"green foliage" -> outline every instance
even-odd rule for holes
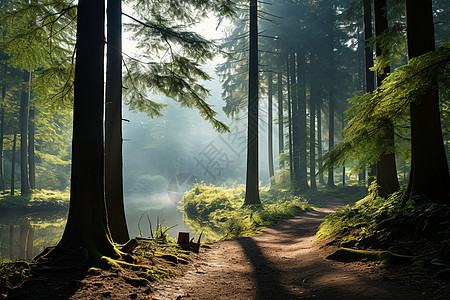
[[[58,111],[48,110],[40,106],[35,108],[36,113],[35,122],[35,137],[36,159],[37,163],[36,168],[36,189],[64,190],[69,186],[71,157],[70,151],[70,147],[72,135],[72,114],[70,110],[66,109],[61,109]]]
[[[199,82],[211,79],[209,75],[203,71],[201,65],[215,56],[219,51],[215,44],[196,33],[189,30],[189,26],[198,22],[212,12],[222,16],[231,15],[234,9],[233,1],[216,0],[211,2],[197,1],[186,1],[182,3],[178,1],[147,2],[143,1],[129,1],[135,10],[136,17],[127,15],[134,23],[124,25],[126,29],[132,32],[137,44],[136,48],[140,51],[136,58],[126,55],[125,62],[126,74],[124,78],[124,84],[125,102],[133,111],[137,110],[145,112],[150,116],[160,116],[165,106],[152,100],[147,96],[147,92],[160,93],[177,101],[183,106],[197,109],[202,117],[211,123],[215,130],[222,132],[228,131],[228,127],[215,118],[216,113],[206,101],[210,95],[208,90]]]
[[[6,194],[0,194],[0,210],[28,210],[51,211],[67,210],[69,201],[69,192],[67,191],[36,190],[30,195],[26,196],[17,195],[13,196]]]
[[[317,234],[319,239],[325,239],[344,234],[348,234],[351,231],[359,230],[359,234],[362,235],[366,233],[368,227],[374,224],[378,216],[384,216],[386,213],[392,215],[398,212],[401,208],[401,196],[404,188],[390,197],[386,200],[378,195],[376,182],[374,182],[369,189],[369,194],[352,206],[347,205],[347,206],[325,217],[325,221],[321,224]]]
[[[364,259],[371,261],[380,261],[379,267],[387,267],[391,266],[396,265],[408,264],[412,262],[414,258],[413,256],[401,255],[393,253],[389,251],[374,251],[358,250],[341,247],[331,254],[325,258],[340,261],[347,262],[360,261]]]
[[[5,34],[3,40],[0,44],[0,52],[8,54],[8,66],[23,70],[31,70],[33,74],[32,83],[36,101],[59,107],[72,102],[73,96],[73,77],[74,73],[73,52],[75,45],[76,7],[71,0],[56,0],[32,1],[29,5],[27,1],[14,0],[8,1],[0,11],[0,23]]]
[[[438,249],[443,245],[450,243],[450,224],[449,220],[450,214],[450,206],[443,204],[434,204],[423,201],[419,197],[411,198],[406,202],[402,199],[406,189],[405,185],[387,199],[382,198],[378,196],[376,182],[369,189],[370,194],[352,206],[347,206],[327,216],[320,226],[317,234],[319,239],[326,239],[333,238],[340,246],[349,247],[384,249],[395,247],[396,251],[415,255],[429,253]]]
[[[309,200],[315,206],[321,207],[331,201],[340,201],[348,203],[353,204],[357,201],[363,198],[367,195],[367,188],[364,186],[358,186],[354,185],[352,186],[341,186],[333,188],[324,187],[317,190],[309,190],[305,192],[303,196]]]
[[[335,165],[346,165],[357,161],[361,167],[377,161],[382,153],[402,152],[398,149],[394,149],[383,137],[383,129],[392,121],[396,129],[397,141],[397,147],[407,146],[401,141],[408,141],[408,132],[404,131],[410,127],[407,118],[409,104],[429,89],[438,88],[437,83],[444,86],[448,86],[450,77],[448,71],[450,60],[450,43],[445,43],[438,51],[427,53],[419,57],[411,59],[407,65],[398,68],[385,79],[382,85],[374,93],[356,97],[350,101],[355,104],[349,111],[350,120],[343,132],[344,139],[323,157],[325,163],[320,171],[324,171]]]
[[[0,261],[0,287],[7,287],[12,289],[21,285],[25,279],[31,276],[31,269],[29,265],[25,261],[9,262]]]
[[[273,196],[268,188],[263,188],[260,194],[262,205],[254,206],[243,206],[245,194],[245,189],[244,185],[234,186],[230,188],[226,187],[219,187],[211,185],[197,184],[193,189],[187,192],[181,204],[184,210],[185,216],[185,221],[192,227],[198,230],[203,230],[207,237],[214,239],[255,234],[261,231],[264,227],[272,225],[282,219],[288,218],[307,210],[310,208],[305,199],[298,197],[285,195],[284,200],[279,200]]]

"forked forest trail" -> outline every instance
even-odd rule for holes
[[[336,299],[449,299],[447,283],[437,281],[433,278],[423,278],[423,275],[413,275],[403,276],[401,270],[392,270],[379,268],[376,263],[366,262],[344,263],[327,260],[325,256],[335,249],[321,248],[315,237],[315,233],[323,217],[333,210],[327,209],[318,209],[280,223],[259,235],[233,239],[212,244],[211,248],[200,254],[201,261],[183,276],[161,282],[153,288],[152,298],[161,300],[172,299]]]

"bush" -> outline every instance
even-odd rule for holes
[[[243,206],[245,194],[245,185],[236,185],[230,188],[226,187],[218,187],[213,185],[195,184],[194,188],[187,192],[181,203],[185,214],[185,222],[192,227],[203,232],[212,239],[249,235],[261,232],[262,229],[275,223],[282,219],[288,218],[300,213],[309,209],[309,206],[306,200],[300,197],[285,195],[279,199],[273,197],[274,193],[271,193],[268,188],[261,189],[260,197],[263,205],[249,206]]]

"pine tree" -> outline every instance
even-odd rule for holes
[[[105,130],[105,193],[107,208],[107,214],[109,221],[109,228],[113,240],[118,243],[126,243],[129,239],[124,207],[123,188],[123,178],[122,137],[122,44],[121,40],[122,24],[121,18],[122,12],[120,0],[107,0],[107,57],[106,80]]]
[[[64,233],[58,245],[53,252],[53,255],[58,255],[58,250],[83,248],[87,250],[88,258],[93,261],[99,260],[103,256],[117,256],[117,251],[112,243],[111,235],[108,229],[104,193],[104,178],[103,117],[103,104],[104,48],[105,2],[101,0],[92,1],[80,0],[78,6],[77,37],[77,58],[75,67],[73,140],[72,149],[72,167],[69,214]]]
[[[432,78],[434,84],[427,85],[416,100],[410,104],[411,134],[411,167],[410,176],[406,194],[410,197],[419,196],[428,201],[447,202],[450,200],[449,190],[450,184],[450,177],[443,144],[441,124],[440,120],[438,92],[436,82],[436,78]],[[407,43],[408,49],[408,57],[410,60],[435,50],[434,30],[432,4],[431,0],[422,1],[412,0],[406,0]]]
[[[248,111],[247,161],[246,190],[244,205],[260,204],[259,192],[258,159],[259,156],[258,151],[258,75],[258,39],[257,0],[249,0],[250,7],[249,32],[249,66]]]
[[[379,190],[380,196],[385,197],[396,191],[399,187],[396,168],[394,148],[394,124],[389,120],[385,120],[386,125],[383,129],[383,133],[382,137],[384,145],[386,145],[387,151],[381,154],[379,160],[376,164],[376,177]],[[386,0],[374,0],[375,37],[379,37],[386,33],[388,29],[387,7]],[[387,66],[377,72],[377,87],[381,86],[382,82],[390,72],[390,66]],[[386,54],[383,51],[381,46],[377,42],[376,49],[376,56],[379,58]]]

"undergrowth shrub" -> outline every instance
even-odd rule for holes
[[[260,232],[263,228],[271,225],[282,219],[288,218],[310,209],[306,200],[300,197],[290,195],[287,189],[284,193],[280,192],[274,193],[268,188],[261,188],[260,196],[262,205],[243,206],[245,194],[245,185],[236,185],[229,187],[200,184],[198,182],[193,189],[187,192],[182,201],[181,205],[184,210],[184,215],[186,223],[199,231],[203,231],[209,239],[219,239],[225,237],[232,237],[250,235]]]
[[[336,242],[345,247],[372,248],[390,249],[394,247],[399,251],[410,254],[419,254],[432,251],[444,246],[450,248],[450,206],[445,203],[436,203],[417,197],[410,198],[406,201],[404,197],[406,185],[402,187],[386,199],[378,196],[377,188],[375,184],[370,187],[368,195],[351,207],[347,206],[325,217],[325,221],[320,226],[317,234],[319,239],[335,238]],[[450,262],[450,251],[444,260]]]
[[[0,194],[0,210],[19,210],[28,209],[44,211],[52,211],[65,210],[68,208],[69,204],[70,195],[68,190],[62,191],[43,190],[35,190],[29,195],[23,195],[23,196],[19,194],[12,196],[8,193]]]
[[[369,194],[365,197],[357,202],[352,206],[347,205],[347,206],[338,210],[334,213],[327,215],[324,222],[320,226],[317,234],[319,239],[325,239],[336,236],[345,234],[353,230],[357,230],[360,234],[366,231],[366,229],[382,218],[385,218],[397,212],[400,208],[399,206],[404,189],[403,187],[397,192],[393,194],[387,199],[378,196],[376,183],[373,183],[369,189]]]

